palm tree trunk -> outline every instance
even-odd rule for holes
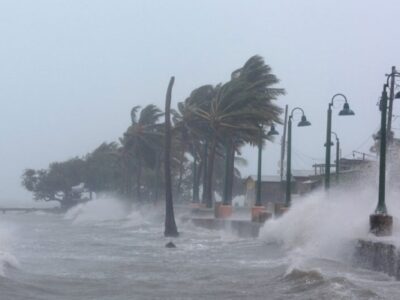
[[[213,138],[208,157],[208,166],[206,182],[206,194],[205,192],[206,200],[206,206],[210,209],[213,205],[213,197],[212,193],[213,189],[212,190],[213,179],[213,175],[214,161],[216,149],[217,140],[216,136],[213,136]]]
[[[228,194],[230,179],[229,181],[230,171],[230,145],[229,141],[227,141],[225,147],[224,169],[223,188],[223,195],[222,204],[224,205],[228,205],[230,204],[228,200]]]
[[[228,176],[229,184],[228,194],[227,196],[230,203],[231,204],[232,204],[233,194],[233,189],[234,175],[234,171],[235,151],[235,147],[231,145],[230,154],[230,159],[229,164],[230,162],[229,169],[229,178]]]
[[[184,165],[184,157],[185,153],[186,152],[182,151],[180,159],[179,172],[178,184],[177,185],[176,192],[178,200],[180,200],[181,193],[181,189],[183,177]]]
[[[165,160],[164,164],[165,168],[165,180],[166,200],[165,227],[164,236],[169,237],[176,237],[179,235],[174,217],[174,213],[172,193],[171,168],[171,128],[170,113],[171,99],[172,87],[174,83],[174,77],[171,77],[168,87],[166,96],[165,111]]]
[[[129,199],[131,198],[132,188],[132,183],[131,174],[128,168],[130,167],[126,166],[125,165],[124,176],[124,193],[126,198]]]
[[[230,139],[226,142],[226,146],[225,161],[224,182],[223,203],[225,205],[231,205],[232,203],[232,198],[233,178],[233,163],[234,155],[232,157],[232,153],[234,154],[233,149],[232,141]]]
[[[156,157],[155,171],[154,190],[154,197],[153,201],[155,205],[158,201],[159,195],[159,189],[160,181],[159,179],[161,159],[160,156],[160,154],[157,150]]]
[[[193,159],[193,200],[192,198],[193,203],[199,203],[199,185],[198,174],[198,170],[199,166],[198,165],[197,156],[193,150],[194,153],[193,154],[194,161]]]
[[[141,178],[142,166],[140,158],[138,161],[137,170],[136,187],[137,201],[140,202],[141,202]]]
[[[204,150],[203,157],[202,159],[204,172],[203,173],[203,184],[202,199],[202,203],[205,204],[207,203],[207,196],[206,194],[207,188],[208,164],[208,143],[209,142],[205,141],[204,146]]]

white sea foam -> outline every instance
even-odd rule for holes
[[[12,251],[11,247],[13,238],[15,233],[14,232],[13,228],[8,224],[4,223],[0,223],[0,276],[5,276],[6,269],[9,267],[13,267],[15,268],[19,267],[19,263],[15,256],[14,257],[11,253]]]
[[[117,220],[125,218],[130,212],[128,205],[117,199],[111,198],[99,198],[76,206],[67,211],[64,216],[65,219],[74,221],[72,223],[86,223],[104,221],[113,220]]]
[[[260,233],[261,238],[268,242],[275,242],[280,243],[293,259],[293,266],[297,267],[299,263],[308,257],[315,257],[330,258],[334,259],[351,257],[354,248],[354,244],[358,238],[364,238],[368,236],[369,222],[369,215],[374,211],[377,201],[377,194],[376,189],[365,187],[364,189],[355,191],[347,191],[331,190],[330,195],[328,195],[323,191],[316,192],[294,202],[289,211],[279,218],[266,222]]]
[[[0,276],[5,276],[6,269],[9,267],[16,268],[20,267],[19,266],[19,263],[15,256],[7,252],[0,252]]]
[[[126,218],[125,226],[130,227],[134,227],[143,225],[149,223],[148,219],[145,219],[141,211],[134,209],[136,210],[132,210],[131,212]]]

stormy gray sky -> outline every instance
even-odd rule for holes
[[[302,106],[313,127],[293,129],[294,169],[310,169],[313,163],[323,161],[327,106],[332,96],[339,91],[347,96],[357,116],[341,119],[334,110],[333,129],[341,138],[344,156],[351,156],[352,150],[367,151],[372,143],[371,135],[380,125],[377,103],[385,77],[392,65],[400,66],[400,44],[399,1],[347,0],[280,0],[248,1],[218,0],[198,1],[176,0],[164,1],[38,0],[34,1],[2,0],[0,4],[0,138],[0,204],[24,201],[30,205],[31,195],[20,187],[20,175],[25,168],[46,168],[51,161],[63,160],[90,152],[103,141],[116,141],[130,123],[129,112],[132,106],[154,103],[163,108],[166,87],[171,74],[177,78],[173,93],[173,103],[181,101],[195,88],[203,84],[215,84],[229,80],[231,71],[241,66],[251,55],[258,54],[263,56],[280,80],[279,86],[286,89],[287,95],[278,100],[279,105]],[[274,144],[268,144],[264,152],[263,173],[276,175],[279,156],[279,137]],[[250,163],[242,174],[254,174],[256,169],[256,149],[246,148],[243,153]],[[397,119],[392,126],[399,129],[400,125]],[[399,110],[396,103],[394,113],[399,115]]]

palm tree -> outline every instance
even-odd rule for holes
[[[141,201],[141,185],[142,171],[143,167],[147,167],[154,168],[155,166],[157,151],[161,146],[160,139],[163,135],[161,128],[162,124],[157,123],[163,114],[159,108],[152,104],[150,104],[143,108],[140,113],[139,118],[137,118],[137,113],[140,108],[139,106],[133,107],[131,111],[131,124],[125,133],[121,141],[122,146],[130,153],[134,161],[136,174],[136,197],[138,201]]]
[[[165,179],[166,189],[165,187],[166,195],[166,206],[165,227],[164,236],[169,237],[176,237],[179,235],[176,224],[174,216],[173,202],[172,193],[171,168],[171,126],[170,113],[171,99],[172,89],[174,82],[174,77],[171,77],[168,87],[166,96],[165,111],[165,156],[164,160],[165,170]]]
[[[172,110],[173,120],[174,125],[173,132],[175,138],[180,147],[179,151],[181,155],[180,160],[180,170],[183,170],[184,157],[185,153],[189,153],[193,157],[193,161],[192,165],[193,169],[192,173],[193,175],[193,202],[199,202],[199,188],[200,176],[199,172],[201,164],[200,157],[201,159],[201,142],[204,138],[201,128],[204,124],[199,119],[194,117],[194,109],[197,108],[208,109],[210,101],[214,92],[214,88],[210,85],[204,85],[194,90],[186,100],[178,103],[178,110]]]
[[[193,106],[194,123],[202,124],[197,128],[203,131],[203,136],[207,137],[210,141],[208,161],[208,170],[207,183],[205,183],[205,193],[208,208],[212,206],[212,189],[214,160],[217,148],[225,144],[227,153],[231,151],[230,148],[234,141],[238,140],[243,142],[256,144],[260,125],[269,125],[273,122],[280,122],[279,116],[282,111],[279,107],[272,103],[278,96],[284,94],[284,89],[270,88],[279,81],[275,75],[271,74],[271,68],[264,63],[263,59],[259,56],[253,56],[245,63],[243,67],[233,72],[231,80],[224,84],[220,84],[216,86],[209,102],[205,101],[201,106]]]

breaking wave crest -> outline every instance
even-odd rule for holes
[[[294,268],[289,272],[285,274],[284,278],[285,280],[294,281],[303,281],[309,283],[320,283],[324,281],[324,278],[320,271],[316,270],[312,270],[306,271]]]
[[[84,203],[80,204],[72,208],[65,213],[64,219],[68,220],[72,220],[73,223],[88,223],[122,219],[128,216],[130,212],[129,206],[121,201],[113,198],[100,198]]]
[[[269,243],[278,243],[287,251],[293,255],[297,260],[301,258],[314,257],[334,259],[342,258],[351,256],[356,239],[368,236],[369,221],[368,216],[374,211],[376,203],[376,192],[366,189],[352,193],[353,192],[336,191],[329,196],[323,191],[316,192],[302,199],[295,201],[289,210],[282,217],[266,222],[260,233],[260,238]]]
[[[17,259],[14,256],[7,252],[0,252],[0,276],[5,276],[5,273],[8,268],[17,268],[19,267],[19,263]]]
[[[11,253],[11,246],[10,248],[11,243],[12,235],[13,237],[12,230],[5,224],[0,224],[0,276],[4,277],[7,269],[10,268],[17,268],[19,267],[19,263],[15,256],[14,257]]]
[[[132,210],[130,214],[126,217],[126,221],[124,225],[126,227],[135,227],[143,225],[149,224],[149,220],[143,217],[143,213],[139,210]]]

